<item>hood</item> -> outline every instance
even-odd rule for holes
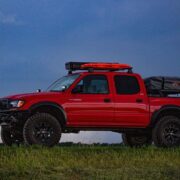
[[[62,94],[62,92],[39,92],[35,93],[31,93],[21,94],[12,95],[4,97],[4,99],[25,99],[34,97],[34,98],[38,97],[37,98],[48,96],[48,97],[51,96],[53,97],[54,96]]]

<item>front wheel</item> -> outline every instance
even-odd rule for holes
[[[27,145],[31,145],[35,144],[40,145],[51,147],[57,144],[58,144],[59,141],[61,136],[61,126],[57,119],[53,116],[47,113],[39,113],[30,117],[26,122],[24,126],[23,133],[24,138],[25,142]]]
[[[150,145],[152,144],[152,138],[150,134],[133,134],[123,133],[122,136],[123,141],[124,145],[134,147],[138,147]]]

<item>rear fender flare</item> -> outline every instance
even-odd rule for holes
[[[170,113],[175,112],[179,112],[179,116],[180,114],[180,106],[172,105],[167,105],[160,108],[160,109],[154,112],[151,118],[151,121],[149,127],[154,127],[155,124],[159,121],[159,117],[164,113],[168,114],[168,112],[172,112]]]

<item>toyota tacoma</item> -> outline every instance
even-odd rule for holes
[[[134,73],[131,66],[126,64],[112,63],[76,62],[68,62],[65,66],[68,71],[68,75],[64,76],[55,82],[45,91],[28,94],[21,94],[9,96],[0,99],[0,115],[1,135],[3,143],[7,145],[18,144],[24,144],[31,145],[36,144],[50,147],[56,145],[60,140],[62,133],[77,133],[80,131],[109,131],[122,133],[122,138],[125,145],[134,146],[138,146],[149,145],[153,143],[157,146],[162,147],[174,147],[180,145],[180,78],[176,77],[171,77],[155,76],[144,79],[138,74]]]

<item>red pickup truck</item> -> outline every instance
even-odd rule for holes
[[[37,144],[48,146],[55,146],[59,141],[62,133],[77,133],[82,130],[112,131],[122,133],[123,140],[124,144],[132,146],[139,146],[152,144],[152,141],[156,146],[167,147],[180,146],[180,79],[167,77],[151,77],[144,80],[139,74],[133,73],[131,66],[125,64],[111,63],[86,63],[70,62],[65,64],[69,74],[61,78],[52,84],[46,91],[29,94],[22,94],[5,97],[0,99],[0,123],[2,127],[1,133],[2,141],[7,145],[23,143],[28,145]]]

